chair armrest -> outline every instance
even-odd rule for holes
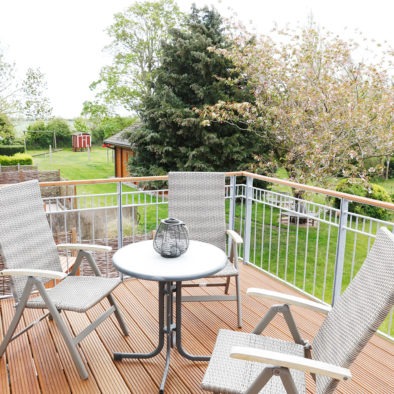
[[[279,366],[286,367],[290,369],[295,369],[311,373],[323,375],[339,380],[346,380],[351,379],[352,375],[349,369],[341,367],[331,364],[311,359],[293,355],[248,347],[241,347],[235,346],[231,348],[230,357],[243,360],[259,362]]]
[[[110,252],[112,249],[112,247],[103,245],[88,244],[68,243],[61,243],[63,244],[58,244],[56,245],[59,251],[60,250],[82,250],[89,251],[106,252]]]
[[[332,308],[331,306],[326,304],[315,302],[310,300],[295,296],[273,291],[263,289],[255,288],[250,288],[247,290],[247,294],[253,296],[258,296],[264,298],[270,299],[276,301],[286,304],[294,305],[303,307],[308,309],[327,314]]]
[[[238,245],[243,243],[243,239],[242,238],[239,234],[232,230],[226,230],[226,233],[232,240],[234,242]]]
[[[5,269],[1,271],[0,272],[0,276],[25,276],[42,277],[54,279],[63,279],[68,275],[64,273],[59,271],[46,270],[36,269]]]

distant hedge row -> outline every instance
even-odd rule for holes
[[[24,146],[22,145],[0,145],[0,155],[11,156],[17,153],[24,153]]]
[[[12,156],[8,156],[0,155],[0,165],[5,165],[3,166],[12,165],[19,165],[17,164],[24,165],[32,165],[33,161],[32,156],[22,153],[16,153],[16,154]]]

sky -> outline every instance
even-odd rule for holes
[[[28,67],[39,68],[45,74],[48,85],[48,96],[54,109],[53,115],[67,119],[79,116],[82,109],[82,103],[87,100],[92,100],[94,96],[88,86],[97,78],[102,67],[111,63],[111,58],[103,49],[110,41],[105,31],[111,24],[115,13],[124,11],[127,7],[133,4],[134,0],[0,0],[0,46],[8,61],[15,64],[18,77],[22,80]],[[189,12],[192,2],[199,6],[212,5],[225,17],[234,15],[251,29],[267,34],[275,24],[279,26],[305,24],[310,14],[318,25],[343,36],[354,34],[355,30],[362,32],[366,37],[380,41],[387,41],[394,45],[394,24],[392,20],[394,4],[391,0],[225,0],[176,0],[182,11]]]

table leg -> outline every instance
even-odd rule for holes
[[[173,318],[173,297],[174,287],[172,282],[165,282],[165,286],[163,292],[165,299],[165,313],[166,319],[165,326],[163,330],[164,335],[167,337],[166,352],[166,361],[163,375],[161,383],[159,392],[160,394],[164,393],[164,388],[168,374],[170,366],[171,349],[173,346],[173,334],[176,327]]]
[[[176,301],[175,299],[176,307],[176,345],[179,353],[184,357],[191,360],[196,361],[210,361],[210,356],[194,355],[190,354],[183,349],[182,344],[181,327],[182,325],[181,320],[182,310],[181,291],[182,289],[181,282],[176,282]]]
[[[159,324],[159,341],[157,346],[152,352],[146,353],[130,353],[114,352],[114,360],[121,360],[124,358],[150,358],[155,356],[160,353],[164,346],[164,336],[165,332],[164,323],[164,311],[165,287],[165,282],[159,282],[159,296],[158,294],[159,302],[158,310]]]

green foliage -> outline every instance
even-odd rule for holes
[[[121,131],[135,122],[135,118],[125,117],[115,116],[117,117],[107,117],[103,119],[97,124],[95,126],[92,131],[92,142],[96,144],[102,144],[103,140]]]
[[[218,52],[232,60],[254,94],[254,102],[235,103],[231,101],[221,102],[204,110],[207,121],[233,122],[238,119],[255,132],[259,133],[262,125],[264,139],[268,130],[274,159],[278,166],[284,167],[292,180],[302,183],[325,185],[335,176],[363,178],[382,174],[381,160],[394,153],[394,134],[392,108],[394,90],[390,66],[394,53],[388,44],[383,44],[378,50],[385,58],[375,57],[373,44],[365,49],[372,64],[360,60],[354,61],[356,51],[360,51],[360,46],[352,40],[345,40],[312,22],[294,30],[287,27],[283,29],[275,28],[267,35],[258,36],[244,31],[233,34],[235,44],[230,49],[214,48]],[[238,86],[239,78],[228,79],[228,84]],[[268,163],[263,155],[259,161],[262,167]]]
[[[0,145],[0,155],[11,156],[17,153],[24,153],[24,145]]]
[[[15,138],[14,126],[13,125],[6,114],[0,113],[0,144],[12,144]]]
[[[391,158],[389,162],[388,177],[390,178],[394,178],[394,157],[392,158]]]
[[[82,115],[88,119],[80,118],[79,119],[84,122],[91,132],[92,136],[92,144],[102,144],[103,140],[121,131],[132,124],[136,121],[136,117],[123,117],[111,114],[107,107],[96,102],[85,101],[83,105]],[[79,127],[78,124],[74,123],[75,128]]]
[[[132,111],[137,109],[143,96],[150,94],[155,80],[155,70],[160,63],[161,53],[161,42],[167,39],[169,30],[180,23],[182,16],[177,5],[174,0],[159,0],[155,1],[136,1],[122,13],[115,14],[113,23],[107,31],[112,41],[107,48],[113,56],[113,63],[101,69],[99,79],[92,83],[90,88],[96,91],[96,97],[108,105],[119,106]]]
[[[65,120],[56,118],[52,119],[46,123],[43,121],[37,121],[32,124],[28,126],[26,138],[26,143],[29,148],[43,148],[47,149],[50,144],[53,148],[57,148],[71,146],[71,133],[70,128],[68,124]]]
[[[380,201],[388,202],[392,202],[390,195],[382,186],[370,183],[365,180],[358,178],[350,178],[348,179],[344,179],[339,182],[336,188],[337,191],[345,193],[364,197]],[[370,216],[371,217],[384,220],[389,218],[389,213],[386,209],[358,203],[350,202],[349,205],[349,211],[362,215]],[[338,209],[340,206],[340,200],[335,198],[334,205]]]
[[[90,132],[90,128],[86,119],[82,118],[76,118],[73,125],[76,131],[86,133]]]
[[[48,131],[55,133],[57,147],[66,147],[71,146],[72,141],[71,140],[71,131],[69,125],[65,120],[57,118],[48,121],[46,127]]]
[[[198,110],[207,104],[213,104],[222,100],[235,101],[253,100],[253,96],[247,91],[245,83],[240,82],[238,86],[228,87],[225,81],[234,73],[231,61],[210,50],[211,47],[224,48],[231,44],[226,38],[221,17],[216,11],[205,8],[199,10],[194,7],[184,28],[171,30],[171,39],[162,46],[162,64],[157,70],[157,78],[152,94],[143,98],[140,113],[144,126],[130,137],[135,154],[129,164],[130,172],[136,175],[159,175],[172,170],[205,171],[245,169],[253,159],[254,154],[265,152],[260,138],[249,132],[245,132],[240,124],[223,124],[212,122],[208,125],[199,117]]]
[[[24,165],[32,165],[33,161],[32,157],[30,155],[22,153],[16,153],[15,155],[11,156],[0,156],[0,165],[5,165],[3,166],[11,165],[15,165],[19,164]]]

